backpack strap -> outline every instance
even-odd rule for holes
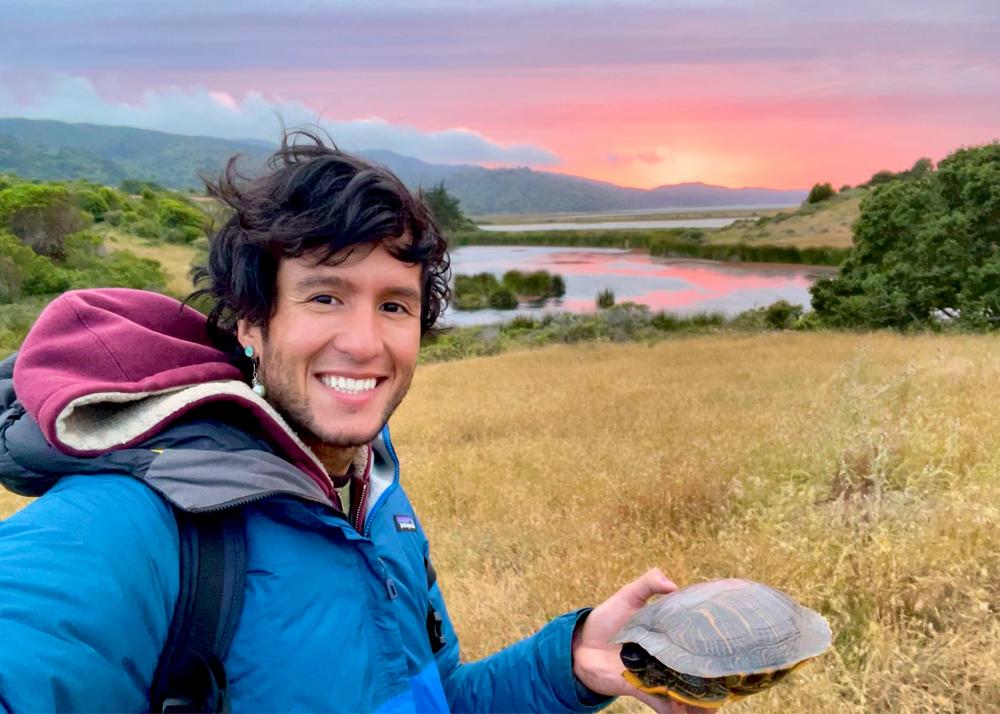
[[[175,508],[180,544],[180,587],[173,617],[150,691],[151,712],[229,712],[227,685],[223,662],[231,643],[242,608],[246,577],[246,540],[244,519],[238,509],[228,509],[216,512],[193,514]]]

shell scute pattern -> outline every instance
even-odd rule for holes
[[[800,661],[818,655],[830,645],[830,629],[820,615],[799,605],[782,593],[752,581],[729,579],[698,584],[664,597],[640,610],[615,638],[615,642],[634,642],[670,669],[698,677],[711,678],[769,672],[788,668]]]

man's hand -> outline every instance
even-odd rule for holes
[[[646,604],[647,600],[653,595],[673,592],[678,587],[658,569],[654,568],[622,588],[591,612],[573,639],[573,671],[575,676],[592,691],[609,696],[626,695],[635,697],[660,714],[673,714],[707,712],[712,710],[683,705],[644,693],[626,682],[621,676],[624,667],[619,656],[621,645],[607,643],[634,613]]]

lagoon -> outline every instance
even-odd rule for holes
[[[476,226],[481,230],[493,232],[520,232],[543,231],[635,229],[692,228],[705,228],[712,229],[728,227],[739,218],[692,218],[690,219],[651,220],[617,221],[548,223],[514,224],[485,224]]]
[[[596,310],[595,299],[598,291],[612,289],[618,303],[630,301],[649,306],[652,310],[686,314],[705,312],[720,312],[728,316],[783,300],[808,307],[810,303],[809,288],[818,277],[832,274],[833,270],[808,266],[724,263],[714,261],[653,257],[640,250],[519,246],[465,246],[451,251],[453,274],[492,273],[499,278],[508,270],[534,271],[543,270],[563,276],[567,293],[561,300],[550,300],[538,305],[522,305],[516,310],[447,311],[444,323],[452,325],[492,324],[507,321],[517,314],[539,317],[552,311],[591,312]]]

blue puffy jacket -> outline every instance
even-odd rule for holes
[[[399,481],[399,465],[386,427],[370,450],[370,488],[365,524],[358,533],[311,477],[277,453],[272,439],[254,431],[236,402],[217,396],[203,403],[205,384],[168,393],[165,398],[199,404],[142,439],[98,456],[72,456],[49,445],[40,426],[15,399],[9,361],[0,366],[0,480],[15,491],[41,497],[0,524],[0,711],[145,711],[149,689],[175,608],[179,583],[178,534],[172,509],[240,508],[246,521],[248,566],[244,607],[225,663],[233,711],[422,711],[589,711],[610,701],[585,690],[572,675],[571,636],[582,611],[557,617],[535,634],[479,662],[461,663],[458,643],[437,585],[428,583],[428,542]],[[78,414],[63,413],[65,427],[76,417],[89,427],[87,438],[115,421],[114,404],[90,405],[77,401]],[[434,654],[426,626],[429,605],[443,615],[445,646]],[[164,401],[129,404],[129,424],[162,417]],[[244,401],[256,398],[244,384],[225,385]]]

